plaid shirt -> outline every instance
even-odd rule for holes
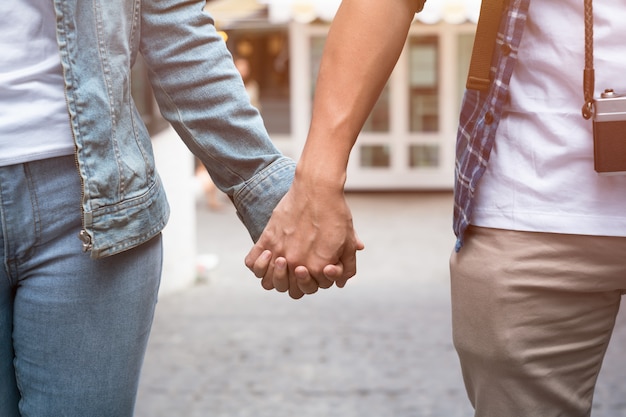
[[[467,90],[464,97],[457,136],[455,174],[454,231],[457,237],[456,251],[460,250],[463,243],[463,237],[471,218],[474,197],[479,181],[486,169],[489,156],[495,140],[496,132],[502,113],[504,103],[508,100],[509,83],[518,57],[517,53],[527,17],[530,0],[510,0],[503,15],[496,42],[491,71],[492,84],[488,92],[481,92],[474,90]]]

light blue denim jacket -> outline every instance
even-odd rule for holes
[[[215,29],[211,17],[204,12],[205,0],[53,0],[57,18],[56,29],[66,88],[67,104],[76,147],[76,160],[83,184],[82,212],[84,249],[94,258],[105,257],[141,244],[160,232],[168,221],[169,209],[163,187],[156,170],[150,137],[131,98],[131,67],[140,51],[145,59],[151,84],[162,113],[190,149],[207,167],[216,185],[232,199],[238,214],[254,240],[260,235],[274,207],[291,185],[295,164],[272,145],[259,114],[250,104],[242,82],[224,42]]]

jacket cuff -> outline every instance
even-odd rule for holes
[[[281,157],[266,168],[247,181],[241,189],[234,194],[233,201],[238,216],[245,226],[254,242],[258,240],[269,220],[275,207],[289,189],[293,181],[295,170],[295,162],[289,158],[285,157]]]

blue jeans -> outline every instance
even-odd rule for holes
[[[162,261],[161,235],[138,247],[108,258],[93,261],[82,249],[78,234],[81,227],[80,213],[81,185],[73,156],[69,156],[4,167],[0,167],[0,253],[2,260],[0,271],[0,414],[4,417],[42,417],[46,416],[85,417],[115,417],[132,416],[140,371],[152,322],[160,280]]]

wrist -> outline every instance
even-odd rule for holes
[[[296,167],[294,182],[303,185],[308,189],[321,191],[343,193],[347,175],[346,168],[338,164],[333,165],[327,160],[322,163],[309,163],[301,158]]]

